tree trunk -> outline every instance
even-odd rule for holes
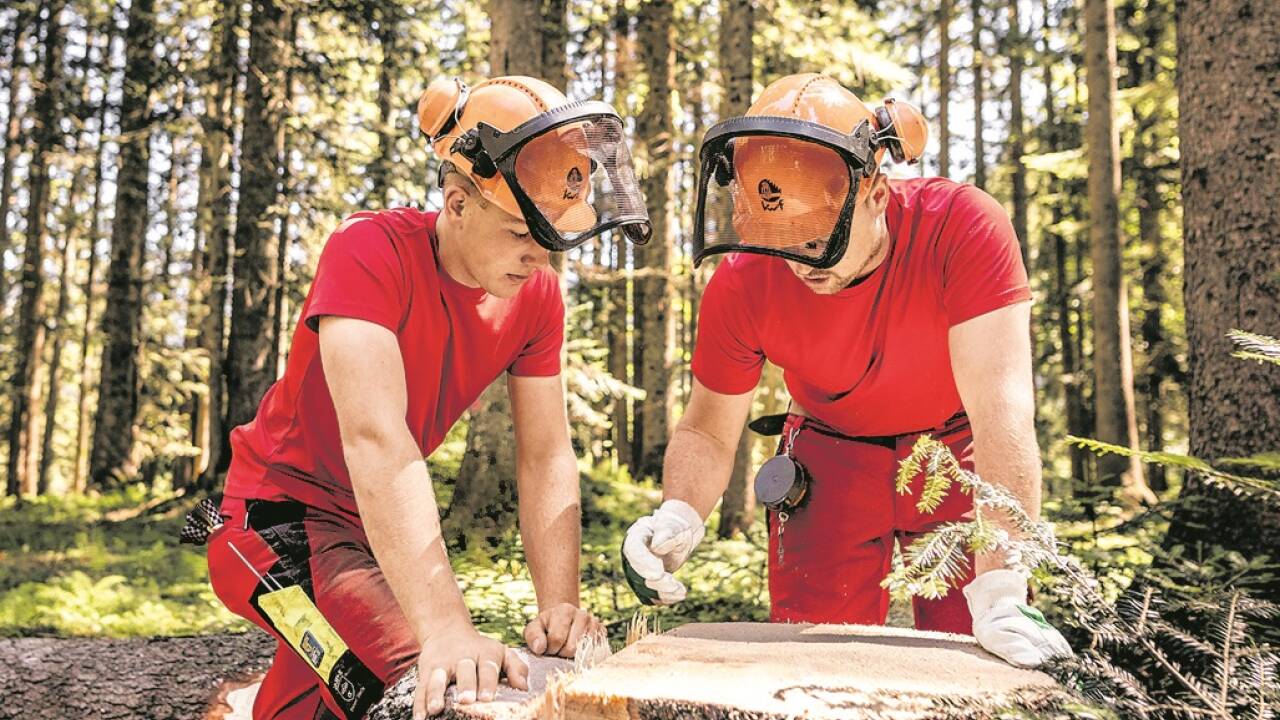
[[[722,0],[720,6],[719,61],[724,92],[719,112],[722,119],[745,114],[751,103],[753,84],[753,36],[754,26],[751,1],[747,0]],[[726,538],[749,527],[754,520],[755,508],[754,486],[751,480],[750,465],[752,433],[744,428],[735,453],[735,460],[728,487],[722,499],[718,531],[719,537]]]
[[[17,160],[22,146],[21,121],[19,97],[21,88],[20,75],[25,66],[24,55],[24,29],[31,19],[29,13],[20,9],[10,29],[10,46],[12,50],[12,57],[9,63],[8,106],[4,145],[4,164],[0,176],[0,315],[5,315],[8,292],[7,274],[4,270],[3,259],[11,244],[11,232],[8,217],[12,202],[14,181]]]
[[[609,289],[609,321],[607,327],[608,371],[614,377],[635,387],[637,381],[629,371],[631,354],[628,343],[631,310],[634,306],[629,300],[629,282],[623,271],[629,266],[628,259],[629,246],[620,236],[614,239],[611,265],[615,279]],[[618,99],[614,103],[621,113],[627,114],[625,99],[633,76],[634,57],[630,15],[623,0],[617,0],[610,28],[614,43],[613,64],[614,92]],[[631,422],[639,403],[629,398],[617,398],[614,402],[614,409],[611,422],[616,460],[619,465],[634,468],[634,437]]]
[[[205,113],[202,117],[203,141],[201,161],[201,194],[197,204],[197,231],[203,233],[203,272],[197,284],[197,293],[205,306],[199,324],[199,345],[207,360],[207,391],[197,398],[193,414],[193,434],[203,451],[196,464],[200,488],[211,491],[218,483],[218,474],[229,462],[224,400],[226,363],[226,312],[232,255],[230,249],[231,189],[231,163],[235,116],[234,107],[240,54],[236,30],[240,23],[240,3],[228,3],[216,17],[213,36],[218,44],[211,50]]]
[[[488,387],[470,412],[466,448],[450,505],[442,521],[442,531],[449,544],[464,543],[468,537],[493,536],[512,526],[516,505],[514,429],[505,373]],[[491,21],[490,76],[513,75],[538,75],[544,62],[541,34],[529,32],[530,28],[540,28],[539,3],[516,0],[490,0],[489,11]]]
[[[1233,328],[1274,335],[1280,331],[1280,246],[1275,233],[1280,224],[1280,180],[1274,161],[1280,130],[1280,54],[1280,4],[1266,0],[1217,0],[1204,4],[1179,4],[1177,24],[1178,95],[1195,101],[1181,103],[1179,125],[1182,171],[1183,226],[1185,242],[1185,299],[1190,368],[1188,395],[1190,452],[1208,460],[1277,451],[1276,428],[1280,427],[1280,367],[1235,359],[1226,333]],[[1183,502],[1170,524],[1169,543],[1191,546],[1193,553],[1203,545],[1216,545],[1249,557],[1274,553],[1280,545],[1280,505],[1273,495],[1236,495],[1207,484],[1191,475],[1182,492]],[[1280,601],[1280,578],[1271,573],[1260,596],[1273,602]],[[1240,88],[1249,88],[1249,102],[1238,102]],[[1223,103],[1231,103],[1232,112],[1222,113]]]
[[[951,46],[950,27],[952,0],[941,0],[938,13],[940,44],[938,63],[939,89],[939,176],[950,177],[950,169],[949,95],[951,88],[950,52]]]
[[[62,66],[64,39],[61,17],[64,4],[62,0],[51,0],[45,4],[46,13],[45,52],[41,83],[34,100],[34,134],[36,145],[30,162],[28,190],[28,213],[21,279],[22,291],[17,319],[15,366],[10,381],[12,400],[9,432],[8,491],[12,495],[34,492],[37,472],[35,461],[39,367],[43,359],[45,334],[43,293],[44,287],[43,261],[46,238],[46,218],[49,202],[49,165],[62,137],[58,118],[62,110],[62,87],[64,82]]]
[[[79,385],[77,397],[78,412],[72,489],[75,494],[83,493],[87,486],[90,427],[92,420],[92,407],[89,402],[90,380],[88,361],[93,334],[93,312],[96,301],[95,283],[98,260],[97,246],[100,235],[100,217],[102,204],[103,174],[105,164],[106,134],[106,118],[109,104],[105,92],[98,108],[97,123],[98,144],[95,151],[94,180],[94,193],[87,233],[88,265],[82,291],[85,315],[80,339],[79,374]],[[112,72],[110,50],[117,31],[114,22],[109,22],[100,58],[104,89],[108,87]]]
[[[66,335],[69,330],[64,321],[67,311],[70,280],[70,270],[75,260],[76,233],[65,232],[62,242],[61,264],[57,304],[54,316],[53,343],[48,372],[49,376],[44,414],[45,418],[38,474],[37,495],[46,495],[49,491],[49,473],[53,460],[53,436],[56,428],[57,410],[61,386],[62,352]],[[79,193],[79,188],[74,188],[68,198],[73,205]],[[75,219],[69,211],[65,228],[71,227]],[[82,184],[82,174],[78,174],[74,185]]]
[[[132,456],[139,399],[138,358],[143,340],[141,333],[143,268],[142,263],[148,215],[148,185],[151,127],[151,91],[158,83],[159,72],[154,52],[156,37],[154,0],[134,0],[129,9],[129,22],[126,38],[126,64],[121,106],[120,168],[117,175],[116,213],[113,221],[106,307],[102,323],[107,336],[102,356],[98,406],[90,463],[90,477],[95,484],[106,485],[137,472]]]
[[[273,351],[271,366],[271,378],[273,382],[279,379],[284,372],[291,335],[289,326],[290,314],[288,306],[288,253],[292,230],[290,213],[282,211],[279,215],[279,228],[276,248],[275,269],[277,280],[274,290],[272,327]],[[290,156],[292,139],[288,126],[281,122],[276,139],[276,154],[281,163],[280,184],[282,195],[286,198],[295,197],[291,185]],[[292,108],[294,96],[295,61],[288,57],[284,80],[284,108]],[[297,16],[289,12],[287,47],[292,48],[296,46],[297,34]],[[383,192],[385,201],[386,186],[384,178]]]
[[[1010,100],[1009,155],[1011,167],[1011,191],[1013,208],[1012,221],[1019,243],[1024,265],[1030,270],[1028,226],[1028,209],[1025,167],[1022,158],[1025,152],[1024,141],[1024,121],[1022,87],[1022,79],[1025,60],[1024,40],[1021,31],[1018,0],[1014,0],[1008,4],[1010,78],[1009,82]]]
[[[389,207],[389,190],[396,135],[393,111],[394,82],[397,75],[395,42],[398,31],[396,19],[392,11],[379,13],[376,34],[381,52],[381,61],[378,67],[378,88],[376,101],[379,117],[377,129],[378,143],[378,153],[368,170],[371,184],[370,201],[379,208]]]
[[[673,133],[672,92],[674,85],[674,22],[672,0],[646,0],[640,7],[637,31],[641,62],[647,74],[647,92],[636,123],[636,137],[643,140],[638,149],[641,183],[653,228],[652,240],[647,244],[633,248],[637,273],[634,285],[634,304],[638,337],[644,340],[636,343],[636,384],[647,393],[635,416],[635,472],[638,477],[660,475],[672,412],[671,373],[675,328],[671,287],[673,253],[670,220],[670,177]]]
[[[274,344],[275,292],[280,279],[277,267],[278,243],[280,155],[278,138],[283,129],[285,117],[285,50],[289,22],[287,14],[277,0],[255,0],[250,24],[249,69],[247,75],[238,208],[234,238],[235,257],[232,294],[232,310],[227,361],[227,430],[251,421],[266,390],[275,380],[274,365],[276,349]]]
[[[983,132],[985,125],[984,111],[985,77],[985,56],[982,40],[982,35],[984,24],[982,14],[982,0],[972,0],[972,39],[973,61],[972,65],[974,104],[974,142],[973,147],[975,164],[973,184],[980,188],[986,188],[986,162]],[[1011,129],[1011,136],[1015,131]]]
[[[1123,270],[1118,204],[1120,188],[1119,135],[1114,123],[1116,44],[1113,0],[1086,0],[1086,55],[1088,94],[1088,127],[1090,239],[1093,268],[1094,309],[1095,435],[1101,441],[1136,449],[1138,444],[1133,392],[1133,378],[1126,279]],[[1105,485],[1120,485],[1120,498],[1131,507],[1156,501],[1144,480],[1141,463],[1137,459],[1105,454],[1097,460],[1098,480]]]
[[[568,0],[540,0],[541,8],[539,22],[542,49],[541,78],[561,91],[566,93],[569,80],[568,63],[568,31],[567,18]],[[561,277],[562,295],[564,286],[563,273],[567,252],[551,253],[550,260],[551,266]],[[596,243],[602,242],[597,238]]]

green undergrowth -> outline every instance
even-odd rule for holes
[[[247,630],[250,625],[224,609],[209,587],[203,548],[177,543],[184,514],[195,501],[134,487],[101,495],[29,499],[17,507],[11,498],[0,503],[0,636],[88,636],[119,637],[185,635]],[[602,466],[582,472],[583,512],[582,588],[584,604],[607,623],[612,639],[620,642],[632,617],[641,607],[623,580],[619,553],[625,528],[640,514],[649,512],[660,501],[660,490]],[[694,621],[765,620],[769,611],[764,571],[766,539],[763,523],[757,523],[747,537],[719,541],[713,532],[719,518],[712,516],[707,537],[680,576],[689,586],[689,599],[677,608],[648,611],[663,628]],[[450,554],[475,622],[481,630],[512,643],[520,642],[524,625],[533,615],[537,604],[516,531]],[[432,467],[438,479],[453,468]],[[447,502],[449,488],[442,482],[441,502]]]

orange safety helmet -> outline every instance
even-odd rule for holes
[[[831,267],[842,257],[847,244],[848,227],[862,180],[875,174],[886,150],[895,161],[916,163],[925,146],[928,128],[918,110],[910,105],[889,99],[873,111],[833,78],[818,74],[789,75],[769,85],[744,116],[714,126],[704,140],[704,175],[714,174],[716,183],[727,190],[728,198],[712,187],[710,206],[731,205],[705,218],[704,203],[711,178],[704,178],[698,211],[704,215],[695,232],[696,263],[711,253],[741,251],[777,255],[819,267]]]
[[[511,215],[525,219],[534,237],[549,250],[566,250],[611,227],[623,226],[629,237],[642,233],[647,240],[649,222],[623,137],[621,120],[607,104],[595,102],[571,103],[560,91],[544,81],[522,75],[486,79],[470,89],[458,79],[439,79],[430,84],[419,100],[417,112],[420,129],[428,136],[433,150],[441,160],[450,162],[474,183],[481,196]],[[613,205],[602,219],[595,204],[596,185],[608,182]]]

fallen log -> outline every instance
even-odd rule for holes
[[[0,719],[56,718],[109,720],[147,718],[151,720],[188,720],[219,717],[230,708],[224,701],[226,694],[260,679],[275,650],[275,641],[263,632],[209,636],[124,639],[38,638],[0,639]]]

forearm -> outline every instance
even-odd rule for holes
[[[1006,490],[1014,496],[1032,519],[1039,519],[1042,487],[1042,469],[1030,402],[1022,403],[1004,403],[998,412],[987,414],[973,425],[974,439],[975,471],[984,481]],[[1003,554],[987,554],[975,559],[976,571],[980,572],[1006,566]],[[988,517],[1016,537],[1018,532],[1004,512],[991,512]]]
[[[704,520],[709,515],[727,488],[733,466],[736,441],[732,446],[714,436],[682,423],[673,434],[665,454],[663,470],[663,500],[677,499],[684,501],[694,508]]]
[[[565,602],[576,607],[579,603],[581,528],[580,496],[577,461],[571,450],[564,451],[517,464],[517,478],[520,488],[528,490],[520,493],[519,512],[521,534],[540,612]]]
[[[470,622],[470,617],[449,563],[441,532],[438,510],[426,464],[406,428],[403,437],[344,441],[345,456],[357,504],[374,556],[419,642],[423,642],[442,628]]]

